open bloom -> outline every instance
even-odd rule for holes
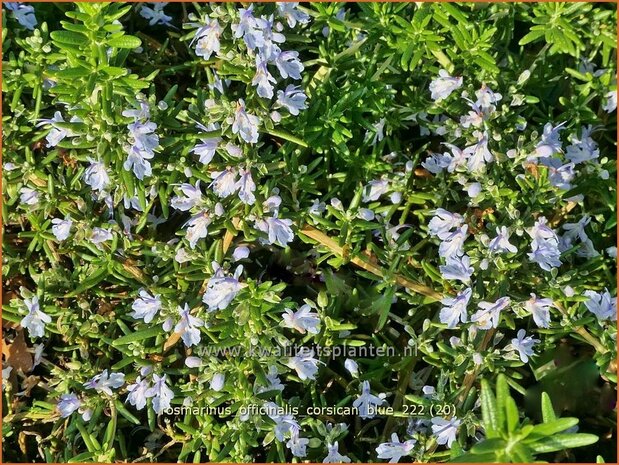
[[[450,234],[445,237],[444,238],[439,247],[439,256],[446,259],[458,257],[464,254],[463,244],[468,236],[468,225],[463,225]]]
[[[258,141],[258,126],[260,122],[259,118],[256,116],[246,112],[244,100],[240,99],[237,104],[232,127],[232,132],[239,135],[244,141],[253,144]]]
[[[455,298],[447,297],[443,298],[441,302],[444,306],[441,310],[439,316],[441,323],[447,324],[449,329],[455,328],[459,322],[465,323],[467,320],[467,308],[472,292],[471,288],[468,288],[463,291],[458,293]]]
[[[212,221],[210,216],[207,211],[204,210],[199,213],[191,218],[186,224],[187,227],[188,225],[186,237],[189,242],[190,248],[194,249],[197,244],[198,240],[207,237],[208,231],[208,227]]]
[[[557,153],[562,153],[562,144],[559,132],[564,129],[565,122],[553,127],[552,123],[547,123],[544,127],[542,136],[540,141],[537,145],[533,157],[549,157]]]
[[[70,393],[61,395],[58,403],[57,408],[62,418],[66,418],[70,416],[74,412],[80,408],[81,402],[75,393]]]
[[[314,358],[314,350],[304,348],[298,352],[300,354],[289,358],[286,364],[288,367],[294,369],[301,380],[305,380],[309,379],[314,380],[318,369],[318,360]]]
[[[162,304],[159,295],[152,296],[145,289],[140,289],[139,294],[140,297],[133,302],[132,307],[133,311],[129,314],[135,319],[143,319],[145,323],[150,323],[161,308]]]
[[[470,264],[470,258],[467,254],[461,257],[457,256],[448,258],[445,265],[441,265],[439,268],[443,278],[449,280],[458,280],[464,283],[469,283],[471,276],[474,271]]]
[[[28,329],[29,335],[31,337],[44,337],[45,325],[46,324],[51,322],[51,317],[40,310],[39,301],[38,297],[35,295],[32,299],[28,298],[24,299],[24,303],[28,311],[25,317],[20,321],[20,325],[24,328]]]
[[[225,276],[223,270],[218,264],[214,262],[213,267],[215,271],[214,275],[208,281],[206,290],[202,300],[208,307],[208,311],[222,310],[228,307],[228,306],[245,285],[237,281],[243,270],[242,264],[237,267],[233,276]]]
[[[174,196],[171,201],[171,206],[176,209],[183,211],[188,211],[201,203],[203,199],[200,187],[200,181],[198,180],[195,186],[187,183],[180,184],[180,189],[183,195],[184,196]]]
[[[8,9],[6,10],[12,11],[14,17],[21,25],[30,30],[34,30],[35,26],[37,25],[37,21],[34,12],[34,8],[30,5],[25,4],[20,2],[7,2],[3,5]]]
[[[517,249],[514,245],[509,242],[509,238],[510,234],[508,229],[506,226],[496,227],[497,236],[490,242],[489,247],[490,252],[497,253],[516,253]]]
[[[365,187],[364,185],[362,201],[365,202],[369,202],[378,200],[380,196],[384,194],[388,191],[389,185],[388,180],[374,180],[369,182]]]
[[[478,139],[476,143],[463,149],[463,155],[467,157],[467,166],[470,171],[474,173],[481,171],[485,166],[486,163],[492,162],[494,158],[488,147],[488,134],[485,132],[475,131],[474,134]]]
[[[144,5],[143,4],[140,10],[140,15],[148,20],[149,20],[149,25],[152,26],[157,24],[166,25],[170,25],[170,21],[172,20],[172,17],[165,14],[164,9],[168,2],[148,2],[153,6],[151,7]]]
[[[548,328],[550,321],[550,312],[549,310],[553,303],[552,299],[548,298],[544,298],[538,299],[534,293],[531,294],[531,299],[527,300],[524,305],[525,309],[531,313],[534,321],[537,326],[543,328]]]
[[[294,116],[298,115],[300,111],[307,108],[306,103],[307,97],[300,87],[292,85],[288,85],[284,91],[280,90],[278,92],[277,104],[288,110]]]
[[[435,417],[431,419],[432,425],[432,433],[436,436],[438,445],[447,445],[450,449],[452,444],[456,439],[457,430],[462,421],[454,417],[448,420],[441,417]]]
[[[560,257],[561,253],[559,249],[559,240],[556,234],[547,224],[546,218],[542,216],[536,222],[527,232],[533,239],[531,244],[532,252],[528,254],[529,259],[534,262],[538,263],[540,267],[546,271],[550,271],[553,267],[557,267],[561,265]]]
[[[296,26],[297,22],[301,24],[307,24],[310,20],[310,16],[297,8],[299,4],[298,2],[277,2],[276,5],[277,5],[278,15],[286,20],[290,28],[294,28]]]
[[[276,79],[272,76],[268,70],[266,61],[262,61],[260,56],[256,56],[256,73],[252,81],[252,85],[256,87],[257,94],[263,98],[271,99],[274,94],[274,87],[272,83],[277,83]]]
[[[235,185],[235,189],[238,189],[238,195],[242,202],[248,205],[253,205],[255,202],[255,197],[253,193],[256,189],[256,185],[253,180],[250,169],[240,169],[239,172],[240,178]]]
[[[173,391],[166,385],[167,375],[165,374],[161,377],[156,374],[153,374],[153,386],[146,391],[146,397],[153,397],[153,409],[158,415],[164,412],[171,407],[170,406],[171,401],[174,397]]]
[[[282,316],[284,322],[284,326],[295,329],[304,335],[306,331],[312,334],[318,334],[320,330],[320,319],[317,313],[313,313],[311,307],[307,304],[302,306],[295,312],[289,309],[284,310],[287,312]]]
[[[353,402],[353,406],[359,410],[359,418],[366,419],[373,418],[376,414],[377,406],[381,405],[386,402],[384,399],[378,396],[371,394],[369,381],[365,380],[360,385],[361,393],[357,399]]]
[[[533,347],[539,340],[534,338],[530,336],[526,336],[526,332],[524,329],[520,329],[517,334],[517,338],[511,339],[511,347],[519,353],[520,359],[523,363],[527,363],[530,356],[534,355]]]
[[[301,80],[301,72],[303,71],[304,67],[300,60],[298,59],[299,53],[295,51],[285,51],[280,53],[279,53],[275,59],[275,63],[279,71],[282,78],[285,79],[289,77],[296,80]]]
[[[69,237],[71,228],[73,223],[69,215],[64,220],[59,218],[52,219],[52,232],[58,241],[64,241]]]
[[[90,186],[93,191],[103,191],[109,184],[111,182],[104,164],[102,162],[89,158],[90,166],[86,170],[84,174],[84,181]]]
[[[446,70],[442,69],[439,72],[439,77],[435,79],[430,83],[429,88],[432,100],[439,102],[442,100],[447,98],[453,92],[462,86],[463,81],[463,77],[452,77]]]
[[[480,302],[478,305],[479,310],[471,317],[471,321],[476,323],[480,329],[485,329],[496,328],[498,325],[501,311],[508,307],[510,305],[511,301],[509,297],[502,297],[493,303],[484,301]]]
[[[583,294],[590,299],[585,302],[586,309],[595,314],[599,321],[607,320],[616,321],[617,317],[617,301],[616,297],[612,297],[608,290],[603,293],[588,290]]]
[[[292,224],[292,220],[288,219],[280,219],[276,217],[266,217],[261,220],[257,221],[255,225],[258,230],[267,233],[268,237],[268,244],[276,244],[285,247],[294,239],[294,233],[290,227]]]
[[[209,187],[212,187],[213,191],[218,197],[223,198],[227,197],[235,192],[237,188],[237,172],[232,168],[228,167],[225,170],[211,173],[211,177],[213,180]]]
[[[129,393],[127,400],[130,404],[134,406],[139,410],[143,409],[146,405],[148,396],[147,394],[150,388],[148,381],[138,376],[133,384],[128,385],[127,389]]]
[[[191,44],[195,41],[197,41],[195,51],[197,55],[202,57],[208,61],[213,53],[218,53],[220,49],[220,37],[222,30],[217,20],[218,19],[209,19],[206,24],[201,26],[196,32]]]
[[[398,463],[402,457],[410,455],[416,443],[416,439],[411,439],[401,443],[396,433],[392,433],[391,440],[390,442],[382,443],[376,449],[378,459],[389,459],[389,463]]]
[[[83,384],[86,389],[94,389],[98,392],[102,392],[108,395],[112,396],[112,389],[116,389],[122,386],[125,382],[125,375],[122,373],[112,373],[108,374],[108,370],[106,369],[100,374],[95,376],[89,381]]]
[[[180,316],[180,320],[174,328],[174,332],[181,335],[181,337],[186,347],[190,347],[199,343],[201,339],[199,327],[204,326],[204,322],[202,319],[195,317],[190,314],[190,309],[186,303],[183,307],[178,306],[178,311]]]
[[[350,463],[351,459],[348,457],[340,454],[338,449],[339,449],[338,443],[337,441],[332,444],[327,442],[327,448],[328,452],[326,457],[323,459],[323,463]]]
[[[435,216],[430,221],[428,225],[430,235],[436,236],[442,240],[449,236],[454,228],[458,228],[464,223],[464,218],[459,214],[450,212],[441,208],[435,210]]]

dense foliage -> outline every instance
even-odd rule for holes
[[[616,461],[616,7],[605,3],[311,3],[172,3],[3,3],[3,206],[3,456],[5,461],[234,461],[283,462],[470,461]]]

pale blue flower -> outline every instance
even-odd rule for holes
[[[436,439],[438,445],[447,445],[448,448],[451,448],[452,444],[456,439],[457,430],[461,423],[455,416],[448,420],[441,417],[434,417],[431,419],[432,425],[432,432]]]
[[[285,435],[290,433],[293,430],[300,430],[300,426],[291,414],[283,414],[278,413],[283,409],[273,402],[268,402],[264,404],[264,408],[267,414],[275,423],[274,433],[277,440],[281,442],[285,440]]]
[[[71,228],[73,223],[69,215],[64,220],[59,218],[52,219],[52,232],[58,241],[64,241],[69,237]]]
[[[264,16],[256,19],[256,34],[254,34],[254,39],[256,43],[261,42],[261,45],[257,45],[258,52],[264,60],[272,61],[280,53],[280,49],[278,45],[285,42],[285,36],[280,32],[284,27],[279,23],[274,23],[274,17],[272,14],[270,17]],[[258,34],[263,35],[261,40],[255,39]]]
[[[278,93],[277,103],[288,110],[291,114],[295,116],[299,114],[300,110],[307,109],[306,102],[307,97],[300,86],[288,85],[284,91],[279,90]]]
[[[153,6],[151,7],[144,5],[143,4],[140,10],[140,15],[148,20],[149,20],[149,25],[152,26],[158,24],[165,25],[169,26],[172,19],[172,17],[165,14],[164,9],[168,2],[148,2]]]
[[[235,24],[232,24],[231,28],[233,33],[233,36],[237,39],[242,38],[248,34],[251,35],[255,33],[256,23],[256,19],[253,15],[254,4],[250,4],[248,8],[238,8],[239,18],[239,22]],[[252,49],[256,48],[256,44],[252,43],[251,45],[247,42],[247,46]],[[261,38],[263,36],[258,36]]]
[[[237,189],[237,173],[234,168],[228,167],[225,170],[212,172],[210,176],[213,180],[209,186],[218,197],[223,198],[227,197],[235,193]]]
[[[134,103],[137,103],[137,107],[132,109],[127,109],[122,111],[122,115],[126,117],[133,118],[134,121],[147,120],[150,118],[150,107],[147,101],[143,100],[138,100]]]
[[[451,329],[455,328],[459,322],[466,323],[467,321],[467,307],[472,294],[471,288],[468,288],[463,291],[458,293],[455,298],[450,297],[446,297],[441,300],[441,302],[444,306],[440,311],[439,318],[441,323],[447,324],[447,328]]]
[[[143,409],[146,405],[148,396],[147,393],[150,389],[150,385],[146,379],[142,379],[141,376],[138,376],[133,384],[128,385],[127,389],[129,393],[127,400],[131,405],[135,406],[137,410]]]
[[[607,320],[616,321],[617,317],[617,301],[616,297],[612,297],[606,288],[604,294],[589,290],[585,291],[584,294],[589,300],[585,302],[586,308],[595,315],[600,321]]]
[[[31,206],[38,204],[40,199],[39,200],[40,193],[34,189],[26,187],[22,187],[20,190],[20,203]]]
[[[467,157],[467,166],[470,171],[474,173],[481,171],[485,167],[486,163],[492,162],[494,158],[488,147],[488,134],[476,130],[473,135],[478,139],[477,143],[467,147],[463,151],[463,155]]]
[[[389,463],[398,463],[403,456],[410,456],[416,443],[416,439],[411,439],[401,443],[396,433],[392,433],[391,440],[390,442],[382,443],[376,448],[377,458],[382,459],[389,459]]]
[[[274,94],[274,86],[271,84],[277,82],[267,69],[267,61],[262,61],[260,56],[256,56],[256,73],[252,81],[252,85],[256,86],[258,95],[263,98],[271,99]]]
[[[206,210],[204,210],[199,213],[193,216],[184,226],[188,226],[186,236],[186,238],[189,242],[190,248],[194,249],[197,244],[198,240],[207,237],[208,233],[208,227],[212,221],[210,216]]]
[[[245,246],[238,246],[240,247],[236,247],[232,255],[233,261],[238,261],[246,258],[249,256],[250,252],[249,248]]]
[[[185,365],[190,368],[197,368],[202,366],[203,362],[201,358],[194,356],[187,356],[185,360]]]
[[[61,395],[57,404],[57,408],[62,418],[66,418],[70,416],[74,412],[80,408],[81,402],[75,393],[70,393]]]
[[[359,368],[357,362],[349,358],[347,358],[344,363],[344,366],[347,371],[354,377],[358,377],[359,373]]]
[[[606,101],[602,107],[602,109],[608,113],[611,113],[616,110],[617,106],[617,90],[612,90],[605,94]]]
[[[112,373],[108,375],[108,371],[106,368],[102,373],[94,377],[88,382],[84,383],[84,387],[88,389],[94,389],[98,392],[102,392],[110,396],[113,394],[112,389],[117,389],[125,383],[125,375],[122,373]]]
[[[370,221],[374,220],[375,216],[375,214],[371,209],[365,208],[359,208],[356,217],[362,219],[366,221]]]
[[[161,309],[162,305],[159,294],[153,296],[143,289],[139,289],[139,298],[134,301],[132,305],[133,312],[129,314],[135,319],[143,319],[145,323],[150,323]]]
[[[387,180],[373,180],[368,183],[363,189],[362,201],[367,203],[368,202],[375,201],[379,199],[381,195],[385,194],[389,188],[389,184]]]
[[[280,219],[276,217],[267,217],[255,222],[256,229],[268,234],[268,244],[276,244],[285,247],[294,239],[294,234],[290,226],[292,225],[292,220],[288,219]]]
[[[202,319],[195,317],[190,314],[190,309],[186,303],[183,307],[178,307],[179,314],[181,318],[174,328],[174,332],[181,335],[181,337],[186,347],[190,347],[199,343],[201,339],[199,327],[204,326],[204,322]]]
[[[369,381],[365,380],[359,386],[361,393],[355,401],[353,401],[353,407],[357,408],[359,413],[359,417],[363,419],[375,418],[377,411],[377,407],[385,403],[385,400],[381,397],[371,394]]]
[[[511,301],[509,297],[503,297],[494,302],[495,303],[485,301],[479,302],[478,306],[479,310],[471,317],[471,322],[475,322],[480,329],[485,329],[496,328],[498,325],[501,311],[508,307],[510,305]]]
[[[206,290],[202,300],[208,307],[208,311],[222,310],[228,307],[228,306],[244,286],[238,280],[243,270],[242,264],[237,267],[233,276],[226,277],[222,268],[218,264],[214,262],[213,267],[215,271],[213,276],[208,281]]]
[[[278,2],[276,3],[279,16],[283,18],[287,21],[289,27],[292,28],[296,27],[297,22],[301,24],[307,24],[310,20],[310,16],[303,12],[297,9],[299,2]]]
[[[26,5],[20,2],[6,2],[2,4],[8,9],[6,10],[12,11],[14,17],[21,25],[30,30],[34,30],[35,26],[37,25],[37,21],[34,12],[34,8],[30,5]]]
[[[39,301],[38,297],[36,296],[24,299],[24,303],[28,311],[25,317],[20,321],[20,325],[24,328],[28,330],[30,338],[37,337],[43,337],[45,330],[45,324],[49,323],[52,321],[50,316],[40,310]]]
[[[566,148],[566,159],[574,164],[584,163],[583,162],[596,160],[599,157],[600,153],[598,145],[590,136],[593,131],[592,125],[581,127],[581,135],[579,139],[575,134],[571,137],[571,145]]]
[[[456,213],[452,213],[442,208],[435,209],[434,217],[430,221],[428,225],[430,235],[435,236],[442,240],[449,236],[452,232],[452,229],[461,227],[465,219],[460,214]]]
[[[549,181],[553,186],[563,190],[568,190],[572,187],[570,183],[575,177],[576,174],[574,169],[575,167],[574,163],[570,163],[564,164],[561,158],[555,157],[540,158],[540,165],[548,167],[549,173]]]
[[[463,77],[452,77],[446,70],[442,69],[439,72],[439,77],[431,81],[429,88],[432,100],[439,102],[442,100],[447,98],[453,92],[462,86],[463,81]]]
[[[111,231],[102,228],[96,227],[93,228],[91,233],[90,240],[93,244],[98,245],[102,243],[113,239],[113,235],[112,235]]]
[[[266,377],[268,384],[267,386],[260,386],[256,384],[254,387],[254,391],[257,393],[261,393],[276,390],[283,391],[285,387],[281,382],[279,378],[277,369],[274,365],[270,365]]]
[[[497,227],[496,230],[497,236],[493,239],[491,241],[488,247],[489,251],[493,253],[517,253],[517,248],[509,242],[510,233],[506,226],[501,227]]]
[[[216,137],[200,138],[201,143],[195,145],[191,152],[199,156],[200,163],[207,165],[211,162],[222,139],[221,137],[217,136]],[[211,132],[219,129],[219,124],[212,124],[207,126],[198,125],[199,128],[205,132]]]
[[[153,398],[153,409],[158,415],[170,408],[171,401],[174,397],[173,391],[166,385],[167,375],[160,376],[156,374],[153,374],[153,385],[146,393],[147,396]]]
[[[315,376],[318,370],[318,360],[314,358],[314,349],[302,348],[298,353],[300,354],[289,358],[286,364],[289,368],[294,369],[301,380],[315,380]]]
[[[441,154],[431,152],[424,162],[420,164],[428,171],[434,174],[438,174],[442,172],[451,165],[452,157],[447,153]]]
[[[148,160],[153,158],[155,154],[141,150],[136,146],[132,146],[128,148],[128,156],[123,165],[123,168],[127,171],[133,170],[136,177],[141,180],[152,175],[152,169],[149,161]]]
[[[197,40],[195,51],[197,56],[202,56],[205,60],[209,60],[212,54],[220,52],[220,37],[222,30],[217,20],[218,19],[209,19],[206,24],[201,26],[197,31],[190,45]],[[196,25],[195,23],[191,23],[191,25]]]
[[[519,352],[520,359],[523,363],[527,363],[530,356],[534,355],[534,351],[533,348],[536,343],[541,341],[530,336],[526,336],[526,332],[524,329],[520,329],[517,334],[517,338],[511,339],[511,348]]]
[[[543,158],[562,152],[562,144],[559,132],[564,129],[564,122],[554,127],[551,123],[547,123],[544,127],[542,136],[540,141],[536,146],[535,153],[531,156]]]
[[[527,231],[533,239],[531,244],[532,252],[528,254],[530,260],[539,264],[541,268],[548,272],[554,267],[561,266],[559,244],[559,240],[556,234],[547,224],[546,218],[542,216],[536,222],[534,226]]]
[[[52,128],[45,138],[49,147],[54,147],[66,137],[68,136],[69,132],[67,129],[61,128],[54,124],[60,122],[64,123],[65,121],[60,111],[56,111],[51,119],[41,119],[37,126],[47,125],[51,125]]]
[[[109,185],[110,181],[105,165],[101,162],[90,158],[87,159],[90,161],[90,166],[86,170],[84,174],[84,180],[86,184],[90,186],[93,191],[102,191]]]
[[[249,169],[242,169],[242,167],[239,171],[240,179],[236,182],[235,189],[238,189],[238,195],[242,202],[248,205],[253,205],[256,199],[253,193],[255,191],[256,187]]]
[[[295,329],[304,335],[306,331],[312,334],[318,334],[320,330],[320,318],[318,314],[313,312],[311,307],[307,304],[301,306],[295,313],[290,309],[286,308],[285,312],[282,316],[285,328],[286,327]]]
[[[464,254],[463,244],[468,236],[468,225],[463,225],[448,235],[446,235],[440,244],[439,249],[439,256],[448,260],[452,258],[458,257]]]
[[[186,183],[180,184],[180,189],[184,196],[174,196],[171,201],[171,206],[176,209],[183,211],[188,211],[202,203],[203,199],[200,187],[200,181],[198,180],[195,186]]]
[[[475,93],[477,98],[475,105],[477,107],[486,114],[492,113],[496,110],[494,104],[499,102],[502,98],[501,94],[493,92],[486,84],[483,84],[481,88]]]
[[[524,308],[532,314],[535,324],[539,327],[544,328],[548,328],[550,323],[550,307],[553,306],[553,301],[549,298],[544,298],[538,299],[534,293],[531,293],[531,298],[524,303]]]
[[[350,463],[352,459],[339,453],[339,447],[337,441],[332,444],[328,442],[327,445],[327,452],[328,450],[327,456],[323,459],[322,463]]]
[[[309,439],[305,438],[302,438],[299,436],[300,430],[294,427],[291,431],[291,436],[286,445],[291,451],[292,455],[296,457],[306,457],[306,448],[309,443]]]
[[[275,60],[275,64],[279,71],[282,78],[285,79],[289,77],[296,80],[301,80],[301,73],[304,69],[304,67],[300,60],[298,59],[299,53],[295,51],[286,51],[279,53]]]
[[[239,134],[244,141],[250,143],[256,143],[258,140],[258,126],[260,122],[259,118],[256,116],[246,112],[244,100],[240,99],[237,103],[234,119],[232,127],[232,132],[235,134]]]
[[[215,391],[218,392],[222,390],[224,386],[225,382],[225,374],[221,373],[215,373],[212,378],[210,382],[210,388]]]
[[[472,274],[474,270],[470,265],[470,258],[466,255],[459,257],[454,257],[447,259],[446,264],[439,267],[441,273],[443,278],[449,280],[458,280],[464,283],[469,283]]]

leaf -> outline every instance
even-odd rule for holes
[[[486,431],[486,437],[490,439],[498,436],[499,428],[497,414],[497,407],[495,398],[489,383],[485,378],[481,382],[481,404],[483,424]]]
[[[123,345],[142,340],[158,336],[165,333],[161,326],[157,325],[157,326],[146,329],[139,331],[133,333],[119,338],[112,342],[112,346],[118,346]]]
[[[373,301],[372,307],[373,313],[378,313],[379,317],[376,328],[377,331],[381,329],[387,321],[389,312],[391,308],[392,303],[395,292],[395,287],[391,287],[386,290],[384,294],[374,302]]]
[[[506,440],[499,438],[493,438],[484,440],[476,444],[471,448],[471,452],[475,454],[484,454],[493,453],[504,450],[506,445]]]
[[[549,396],[546,392],[542,392],[541,398],[541,402],[542,418],[544,423],[547,423],[556,420],[556,416],[554,410],[551,400]]]
[[[560,432],[568,429],[578,424],[579,420],[576,418],[566,417],[534,426],[531,432],[533,434],[537,434],[545,436],[550,436]]]
[[[123,36],[111,39],[107,41],[108,45],[112,47],[124,49],[134,49],[140,47],[143,42],[137,37],[129,35],[123,35]]]
[[[78,32],[66,31],[51,31],[50,35],[53,41],[59,44],[73,45],[80,46],[89,44],[89,39],[85,35]]]
[[[545,34],[546,31],[542,29],[543,30],[532,30],[523,37],[521,39],[519,42],[519,45],[522,46],[535,41]]]
[[[572,434],[560,434],[550,437],[544,438],[529,446],[532,451],[537,454],[544,453],[554,452],[566,449],[585,446],[596,443],[599,438],[594,434],[574,433]]]
[[[269,134],[283,139],[294,143],[302,147],[307,148],[308,146],[306,142],[301,139],[283,131],[271,129],[272,130],[265,130],[265,132]]]

